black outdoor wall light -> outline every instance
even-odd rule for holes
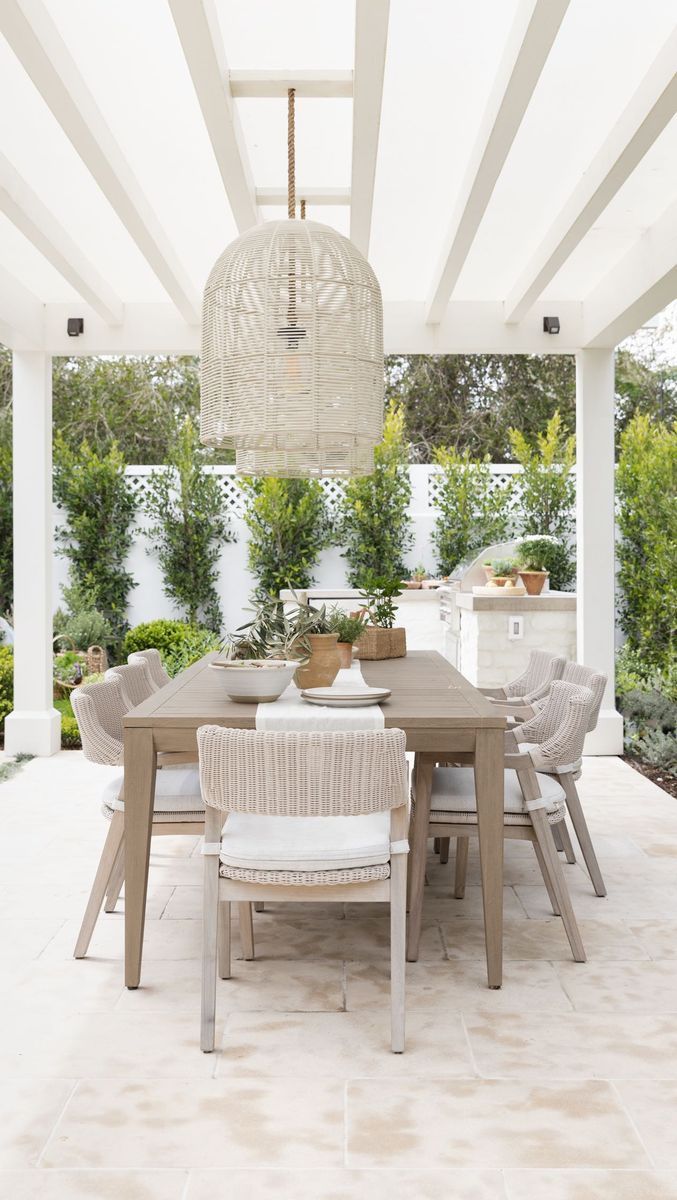
[[[67,318],[67,333],[69,337],[76,337],[84,333],[84,320],[81,316],[77,318]]]
[[[558,317],[554,316],[547,316],[543,318],[543,331],[552,335],[559,334],[560,330],[560,322]]]

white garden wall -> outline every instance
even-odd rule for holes
[[[242,517],[243,501],[234,467],[214,467],[209,469],[221,480],[232,529],[238,541],[223,546],[220,563],[220,590],[226,630],[233,630],[246,619],[245,607],[256,582],[247,569],[247,531]],[[137,583],[130,596],[128,619],[131,625],[147,620],[180,615],[164,593],[161,572],[146,533],[147,523],[141,506],[137,519],[138,533],[128,559],[128,568]],[[436,516],[435,500],[438,469],[429,465],[414,465],[409,468],[412,485],[412,499],[410,507],[414,537],[413,547],[405,558],[411,568],[422,562],[431,573],[435,567],[430,538]],[[316,572],[316,582],[318,587],[340,587],[346,585],[345,562],[338,548],[332,548],[322,553]],[[143,501],[147,478],[152,471],[162,469],[145,466],[130,466],[125,470],[130,484]],[[57,554],[54,573],[54,609],[62,603],[61,586],[68,581],[68,562]],[[499,486],[521,470],[515,465],[492,464],[491,469],[494,486]],[[329,503],[334,504],[340,496],[342,484],[336,480],[325,480],[323,484]],[[55,528],[62,522],[61,510],[55,509]]]

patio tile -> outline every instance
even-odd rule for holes
[[[389,1170],[236,1171],[232,1172],[197,1171],[190,1174],[185,1200],[302,1200],[383,1200],[505,1200],[505,1193],[500,1171],[431,1170],[424,1167],[415,1171]]]
[[[350,917],[342,920],[329,916],[308,916],[303,913],[288,915],[276,913],[255,914],[254,928],[257,960],[274,959],[295,959],[309,961],[336,959],[377,959],[390,958],[390,937],[389,922],[379,917]],[[423,960],[442,961],[445,956],[437,923],[426,918],[425,914],[421,936],[420,955]],[[165,927],[178,923],[164,921]]]
[[[277,1012],[340,1011],[343,1007],[343,968],[340,962],[313,963],[297,961],[271,960],[266,962],[233,960],[231,979],[217,982],[217,1012],[225,1016],[228,1012],[251,1011]],[[119,1011],[154,1012],[181,1012],[190,1014],[190,1019],[199,1020],[201,974],[201,962],[197,960],[178,960],[174,961],[152,961],[144,965],[141,986],[134,990],[122,989],[117,1004]]]
[[[167,921],[156,919],[146,919],[144,942],[144,962],[156,959],[176,959],[199,958],[201,951],[201,921]],[[123,904],[114,914],[102,914],[96,925],[88,954],[93,959],[113,960],[122,963],[124,952],[124,927]],[[47,961],[62,961],[67,958],[71,958],[79,927],[79,920],[65,922],[42,956]]]
[[[584,1083],[526,1083],[509,1081],[416,1079],[406,1081],[358,1080],[347,1085],[347,1165],[353,1167],[382,1166],[413,1166],[424,1161],[428,1166],[527,1167],[647,1167],[651,1164],[617,1096],[609,1084],[589,1080]]]
[[[475,1074],[461,1018],[448,1015],[445,1021],[443,1049],[441,1053],[439,1014],[410,1013],[407,1022],[405,1055],[390,1052],[390,1015],[386,1009],[374,1013],[237,1014],[227,1019],[217,1061],[216,1076],[233,1075],[319,1077],[343,1078],[365,1076],[406,1078],[411,1075],[469,1077]]]
[[[103,962],[91,959],[48,962],[41,958],[4,973],[0,988],[0,1010],[7,1015],[9,1011],[41,1013],[65,1011],[69,1013],[104,1012],[113,1008],[124,989],[122,963]]]
[[[635,876],[617,882],[604,899],[595,895],[590,886],[570,887],[575,911],[578,919],[614,918],[638,920],[655,918],[662,919],[666,912],[677,911],[677,882],[671,884],[660,879],[651,880],[650,867],[639,885]],[[529,917],[539,919],[548,915],[549,903],[545,889],[525,884],[516,886],[515,890]],[[604,861],[601,872],[605,873]]]
[[[652,920],[654,921],[634,922],[630,923],[631,930],[653,959],[668,959],[677,958],[677,920]]]
[[[509,961],[505,963],[503,986],[498,990],[488,990],[485,961],[478,958],[436,964],[420,962],[407,964],[407,1011],[427,1010],[462,1011],[496,1013],[503,1011],[517,1012],[546,1010],[554,1012],[570,1012],[572,1007],[551,963],[536,961],[525,962]],[[347,964],[346,991],[346,1006],[349,1011],[376,1008],[388,1008],[390,996],[390,982],[387,964],[351,962]]]
[[[216,1065],[212,1057],[199,1053],[199,1022],[189,1021],[181,1014],[164,1014],[160,1024],[153,1013],[112,1012],[81,1014],[67,1014],[62,1012],[46,1014],[37,1022],[33,1011],[20,1016],[12,1012],[10,1021],[0,1028],[0,1076],[16,1077],[35,1076],[66,1078],[144,1078],[211,1077]]]
[[[463,900],[458,900],[453,895],[454,880],[453,863],[443,868],[446,873],[446,878],[437,877],[441,881],[427,886],[424,896],[424,915],[446,920],[460,918],[483,920],[483,911],[482,890],[480,884],[468,885]],[[505,918],[524,918],[525,911],[513,887],[509,886],[503,889],[504,907]]]
[[[571,951],[561,920],[550,914],[550,919],[506,920],[504,924],[504,959],[572,960]],[[580,931],[589,960],[612,958],[618,960],[648,959],[647,952],[625,923],[619,920],[579,920]],[[459,921],[443,922],[441,926],[449,959],[485,958],[484,928],[481,921]]]
[[[47,1200],[182,1200],[188,1176],[186,1172],[157,1169],[144,1171],[90,1170],[67,1171],[50,1170],[0,1171],[0,1197],[5,1197],[9,1200]]]
[[[659,1081],[621,1082],[616,1085],[616,1089],[644,1144],[656,1168],[677,1168],[677,1143],[675,1114],[677,1110],[677,1082]]]
[[[543,1079],[629,1078],[634,1079],[677,1079],[677,1017],[606,1014],[595,1016],[571,1013],[560,1015],[554,1020],[550,1014],[534,1008],[525,1011],[522,1019],[486,1013],[482,1015],[466,1014],[464,1018],[473,1055],[480,1074],[486,1078]]]
[[[677,960],[663,962],[657,961],[633,962],[629,961],[579,964],[563,962],[555,964],[562,985],[576,1010],[594,1012],[627,1012],[637,1014],[677,1013]]]
[[[0,1076],[0,1168],[31,1167],[36,1165],[42,1150],[73,1089],[74,1081],[62,1079],[12,1079]]]
[[[677,1172],[657,1171],[602,1171],[588,1170],[556,1171],[531,1171],[509,1170],[504,1173],[508,1200],[677,1200]]]
[[[31,919],[14,918],[0,920],[0,944],[2,948],[3,963],[7,964],[28,962],[38,957],[52,941],[64,926],[64,919],[58,915],[51,917],[44,914],[41,918]]]
[[[44,1167],[103,1167],[136,1168],[151,1167],[160,1162],[167,1168],[341,1166],[343,1159],[344,1127],[344,1090],[341,1082],[269,1078],[264,1081],[231,1079],[165,1081],[160,1088],[151,1081],[84,1081],[78,1084],[59,1121],[41,1160]]]

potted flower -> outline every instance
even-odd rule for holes
[[[338,639],[337,647],[339,654],[341,668],[350,668],[352,662],[353,646],[359,639],[364,629],[367,615],[364,611],[357,613],[348,613],[336,607],[329,615],[329,623],[332,630],[337,633]]]
[[[406,655],[406,632],[404,628],[393,626],[397,612],[395,600],[402,592],[402,585],[399,580],[382,576],[369,575],[365,580],[361,595],[364,599],[367,613],[367,622],[358,643],[358,654],[361,659],[384,659],[402,657]]]
[[[488,582],[490,586],[505,588],[511,588],[515,586],[515,581],[517,573],[517,563],[515,559],[506,557],[494,559],[491,563],[492,575]]]
[[[517,550],[520,577],[524,583],[527,593],[535,596],[540,594],[549,575],[546,565],[552,552],[552,542],[550,538],[536,536],[523,539],[518,543]]]

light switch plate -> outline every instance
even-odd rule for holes
[[[508,636],[509,640],[519,640],[524,637],[523,617],[519,615],[511,615],[508,619]]]

